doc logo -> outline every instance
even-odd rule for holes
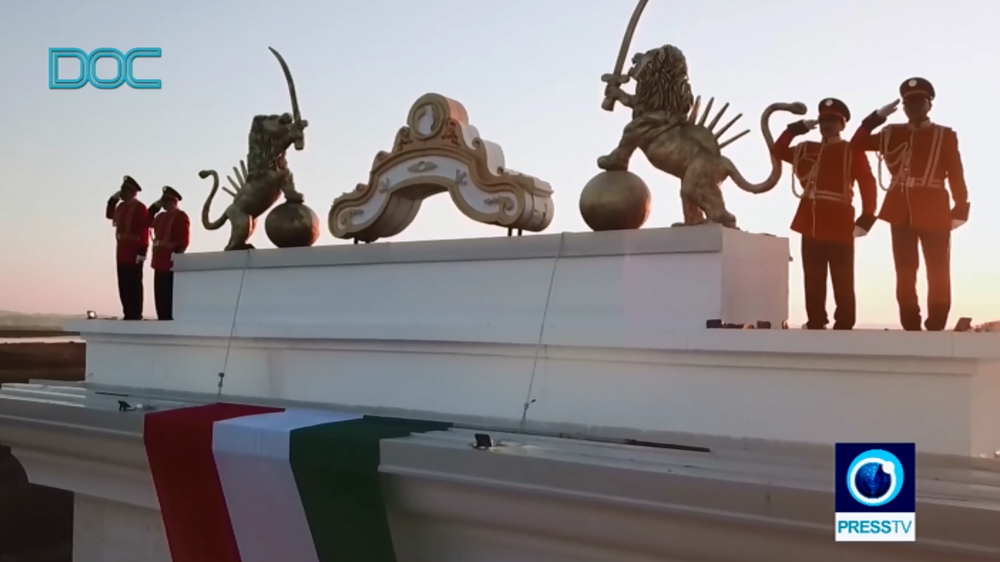
[[[911,443],[838,443],[835,447],[836,483],[835,488],[836,524],[836,541],[894,542],[915,540],[915,445]]]
[[[135,60],[141,58],[159,58],[163,51],[159,48],[134,48],[126,53],[114,48],[99,48],[89,53],[77,48],[49,48],[49,89],[79,89],[89,84],[98,89],[116,89],[125,84],[135,89],[161,89],[162,81],[155,79],[140,79],[134,76]],[[79,63],[79,75],[72,79],[60,78],[60,59],[76,59]],[[114,78],[102,78],[97,75],[97,64],[100,59],[109,59],[115,62],[117,73]]]

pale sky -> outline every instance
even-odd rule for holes
[[[461,101],[482,136],[503,146],[509,166],[552,183],[557,213],[548,233],[588,230],[578,213],[579,191],[597,171],[595,159],[616,145],[628,111],[603,112],[601,74],[611,72],[634,0],[440,0],[107,2],[0,0],[0,105],[4,112],[0,143],[0,309],[36,312],[120,314],[115,282],[113,230],[103,216],[105,202],[128,173],[142,184],[147,205],[165,183],[178,189],[193,220],[191,252],[219,251],[228,239],[228,228],[206,233],[198,217],[211,183],[196,176],[205,167],[225,172],[246,156],[248,129],[254,114],[290,111],[287,87],[268,45],[280,50],[293,72],[304,119],[309,120],[305,150],[288,154],[298,187],[324,224],[319,244],[345,244],[326,231],[326,213],[333,198],[366,180],[374,154],[389,148],[412,103],[423,93],[436,92]],[[896,98],[899,82],[916,74],[932,80],[939,94],[931,118],[958,131],[972,206],[970,221],[953,235],[953,322],[962,314],[982,321],[1000,318],[1000,264],[997,241],[1000,186],[990,167],[997,166],[995,105],[1000,96],[1000,1],[853,0],[834,2],[815,0],[651,0],[639,25],[630,53],[671,43],[687,54],[694,93],[731,104],[728,114],[745,113],[739,124],[753,132],[724,150],[752,182],[766,177],[769,161],[758,126],[760,112],[773,101],[804,101],[811,110],[828,95],[843,99],[853,111],[848,136],[867,113]],[[162,90],[48,90],[48,48],[162,47],[162,58],[138,62],[138,77],[162,79]],[[790,321],[804,322],[798,236],[788,229],[796,206],[788,166],[780,185],[768,194],[753,196],[726,182],[723,193],[744,229],[792,237]],[[857,291],[860,324],[897,324],[889,230],[883,222],[857,245]],[[470,222],[442,195],[428,201],[409,229],[397,241],[505,235],[505,230]],[[653,191],[653,211],[645,227],[663,227],[681,219],[677,180],[654,170],[638,152],[632,166]],[[791,118],[778,113],[770,125],[776,137]],[[147,271],[147,314],[153,318],[152,274]],[[270,246],[262,226],[251,241],[260,248]],[[220,193],[211,215],[218,215],[227,196]]]

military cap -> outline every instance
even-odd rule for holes
[[[131,176],[125,175],[122,182],[121,188],[123,189],[127,188],[131,188],[138,192],[142,190],[140,186]]]
[[[847,105],[839,99],[833,98],[826,98],[820,102],[818,112],[820,116],[829,115],[836,115],[840,117],[846,122],[850,120],[851,114]]]
[[[182,196],[173,188],[169,186],[164,186],[162,190],[163,196],[168,197],[174,198],[178,201],[182,201]]]
[[[914,77],[907,80],[902,83],[899,90],[901,98],[905,98],[917,95],[925,96],[930,100],[934,100],[935,92],[933,85],[926,79],[918,77]]]

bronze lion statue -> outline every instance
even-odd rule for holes
[[[619,83],[625,84],[629,79],[636,79],[635,94],[627,94],[618,84],[610,83],[605,93],[633,110],[632,120],[625,128],[617,148],[609,154],[598,159],[598,166],[606,171],[627,170],[631,157],[636,149],[641,149],[653,166],[681,180],[680,194],[684,212],[684,222],[674,226],[701,224],[709,220],[736,229],[736,218],[726,208],[720,185],[729,177],[743,190],[756,194],[768,192],[781,180],[782,162],[771,156],[772,170],[765,182],[754,184],[746,180],[732,161],[721,154],[721,149],[749,132],[745,131],[720,144],[719,137],[743,115],[738,115],[718,131],[713,131],[728,106],[724,106],[709,124],[704,124],[715,99],[710,100],[698,120],[700,98],[694,99],[689,82],[686,58],[679,48],[666,45],[634,56],[632,67]],[[768,123],[771,115],[778,110],[803,115],[808,111],[804,103],[773,103],[765,109],[761,117],[762,134],[770,152],[774,142]]]
[[[231,235],[224,251],[252,249],[254,245],[247,243],[256,228],[257,219],[274,205],[282,195],[290,202],[302,202],[304,198],[295,188],[293,176],[287,165],[286,151],[292,144],[300,151],[304,141],[303,129],[309,124],[304,120],[295,120],[291,114],[286,113],[281,115],[258,115],[253,118],[249,135],[248,170],[241,160],[242,174],[234,167],[238,182],[229,177],[235,191],[228,191],[234,198],[220,217],[212,222],[210,215],[211,204],[220,186],[219,174],[214,170],[204,170],[198,173],[201,178],[213,177],[213,185],[202,210],[202,226],[208,230],[218,230],[228,221],[231,226]]]

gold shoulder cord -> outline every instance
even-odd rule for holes
[[[880,188],[887,193],[891,187],[891,182],[889,187],[885,187],[882,177],[883,162],[885,162],[885,166],[890,169],[903,162],[909,155],[909,142],[904,142],[894,151],[890,153],[888,149],[892,127],[887,127],[880,132],[880,147],[877,153],[878,165],[878,183]]]
[[[843,160],[843,171],[842,180],[844,188],[844,192],[843,194],[849,203],[851,200],[854,180],[853,173],[853,151],[851,150],[849,145],[847,145],[846,154]]]
[[[797,192],[795,185],[798,178],[797,171],[807,144],[804,142],[795,146],[793,150],[791,184],[792,193],[797,198],[801,199],[810,189],[815,187],[819,166],[822,156],[823,145],[821,145],[819,153],[809,173],[806,178],[805,185],[801,193]]]

